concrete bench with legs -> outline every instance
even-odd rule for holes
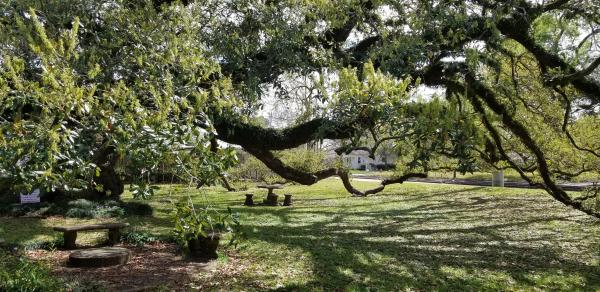
[[[121,234],[121,229],[129,226],[129,223],[105,223],[101,224],[81,225],[74,226],[60,227],[54,227],[53,229],[59,232],[63,232],[64,236],[64,247],[67,249],[72,249],[76,248],[76,244],[77,232],[84,231],[100,230],[107,229],[108,233],[109,244],[113,245],[119,242]]]

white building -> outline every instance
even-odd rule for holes
[[[344,154],[341,156],[345,166],[351,169],[362,170],[376,170],[384,166],[391,165],[396,162],[396,158],[390,155],[384,156],[377,154],[374,159],[370,158],[368,152],[363,150],[356,150],[348,154]]]

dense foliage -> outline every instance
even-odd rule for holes
[[[49,269],[41,264],[33,262],[23,257],[17,256],[3,250],[0,250],[0,290],[5,291],[63,291],[65,290],[62,282],[52,276]]]
[[[187,241],[199,238],[211,238],[215,237],[219,238],[225,234],[231,234],[229,244],[236,244],[241,234],[239,218],[239,214],[235,213],[228,207],[227,212],[219,212],[209,206],[200,207],[194,206],[191,200],[186,204],[179,204],[175,207],[176,211],[174,216],[175,226],[173,230],[175,239],[181,244],[185,245]]]
[[[293,168],[308,172],[314,172],[323,169],[333,162],[326,161],[326,154],[324,150],[304,149],[292,149],[281,151],[277,154],[280,159]],[[254,157],[249,156],[234,167],[229,170],[229,177],[236,181],[242,181],[246,180],[253,181],[260,181],[268,183],[280,183],[286,181]]]
[[[38,1],[9,1],[1,4],[2,16],[0,88],[0,154],[0,171],[2,176],[11,178],[13,192],[24,192],[40,186],[50,189],[75,190],[91,187],[109,194],[122,192],[122,186],[112,186],[114,180],[126,174],[142,185],[145,177],[163,160],[177,155],[181,148],[193,146],[186,151],[203,157],[203,169],[190,175],[196,177],[211,176],[213,171],[221,166],[224,155],[217,156],[210,153],[208,141],[210,130],[202,130],[196,126],[210,100],[227,101],[226,94],[220,91],[227,87],[226,83],[208,82],[209,76],[218,71],[218,66],[203,56],[201,43],[195,38],[197,31],[193,24],[194,15],[187,11],[174,8],[160,13],[143,3],[138,6],[100,1],[53,1],[43,4]],[[146,187],[140,196],[151,190]],[[211,103],[218,109],[218,103]]]
[[[175,161],[180,176],[204,184],[215,180],[236,160],[231,150],[221,149],[217,140],[239,145],[281,177],[307,185],[336,174],[341,177],[348,191],[359,196],[381,191],[388,185],[441,168],[468,172],[484,163],[490,168],[513,168],[530,184],[544,189],[557,201],[599,217],[592,203],[596,195],[573,198],[557,184],[557,179],[599,172],[600,154],[597,132],[600,100],[599,57],[600,6],[594,1],[537,1],[517,0],[423,1],[367,0],[345,1],[253,1],[241,0],[179,1],[119,0],[107,1],[7,1],[0,5],[0,37],[2,49],[0,76],[0,175],[11,179],[13,191],[26,191],[36,186],[65,189],[90,189],[114,195],[122,192],[122,175],[134,178],[136,194],[143,198],[153,192],[148,179],[162,161]],[[353,188],[344,169],[334,166],[318,170],[293,166],[275,152],[326,139],[342,141],[337,154],[359,149],[376,152],[379,146],[391,142],[403,165],[399,177],[384,181],[378,189],[362,192]],[[276,130],[253,122],[268,99],[293,100],[304,103],[294,123]],[[424,87],[437,92],[432,95],[422,94]],[[299,97],[297,88],[306,95]]]

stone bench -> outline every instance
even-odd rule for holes
[[[247,206],[252,206],[254,205],[253,198],[253,194],[245,194],[246,198],[245,199],[244,205]]]
[[[291,206],[292,204],[292,195],[290,194],[284,194],[284,199],[283,206]]]
[[[67,249],[76,249],[76,244],[77,232],[84,231],[101,230],[108,229],[108,240],[110,245],[120,242],[121,230],[122,229],[130,225],[127,223],[104,223],[102,224],[80,225],[75,226],[61,227],[55,227],[52,229],[59,232],[63,232],[64,236],[64,247]]]

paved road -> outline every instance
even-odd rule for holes
[[[448,184],[467,185],[480,186],[492,186],[491,180],[478,180],[456,179],[432,178],[413,178],[406,181],[415,182],[433,183]],[[589,181],[585,183],[564,183],[558,185],[566,191],[581,191],[586,188],[595,185]],[[518,188],[537,188],[536,186],[532,186],[525,182],[521,181],[505,181],[505,187]],[[381,181],[382,177],[366,174],[352,174],[353,179],[357,180],[372,181]]]

